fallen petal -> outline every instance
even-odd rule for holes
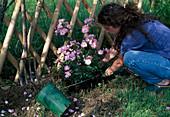
[[[32,94],[31,94],[27,97],[32,97]]]
[[[81,113],[81,116],[85,116],[85,114],[83,113]]]
[[[28,92],[24,92],[24,95],[28,94],[26,93]]]
[[[8,113],[9,112],[11,113],[15,111],[12,109],[8,109]]]
[[[8,104],[8,101],[5,101],[5,104]]]
[[[69,109],[69,112],[72,113],[75,111],[73,109]]]
[[[80,107],[76,107],[74,108],[78,110],[79,108]]]
[[[16,115],[18,114],[14,113],[11,115],[18,116]]]
[[[1,113],[4,114],[6,112],[3,110],[1,110]]]
[[[24,108],[26,107],[22,107],[22,110],[26,109]]]
[[[170,107],[166,107],[167,110],[170,110]]]
[[[67,116],[68,114],[69,113],[65,113],[64,116]]]
[[[27,109],[28,111],[30,107],[27,107]]]
[[[3,114],[1,114],[1,116],[6,116]]]
[[[75,111],[74,114],[75,116],[77,113],[77,111]]]
[[[76,102],[77,100],[77,98],[73,98],[73,102]]]
[[[37,107],[37,111],[38,111],[42,108],[39,107]]]

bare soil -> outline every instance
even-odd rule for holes
[[[121,102],[114,96],[119,92],[113,91],[115,90],[110,90],[115,85],[107,83],[106,86],[109,88],[104,88],[109,90],[108,92],[112,92],[107,94],[107,90],[105,90],[102,88],[97,86],[98,82],[104,82],[100,79],[96,80],[95,78],[95,80],[91,80],[83,84],[77,85],[70,87],[67,89],[62,89],[60,90],[65,92],[63,92],[68,98],[72,103],[68,108],[65,113],[64,112],[62,116],[66,116],[66,114],[68,113],[70,117],[77,117],[82,114],[86,117],[98,117],[103,117],[104,115],[107,117],[116,116],[115,112],[116,113],[120,113],[123,109],[123,108],[119,106]],[[19,84],[15,86],[11,84],[8,84],[0,88],[0,111],[4,110],[5,111],[4,115],[6,116],[4,117],[11,117],[15,116],[12,114],[16,113],[18,117],[36,117],[36,115],[39,115],[39,117],[58,117],[50,111],[46,109],[40,104],[35,100],[36,96],[45,85],[50,82],[55,82],[54,78],[49,77],[42,80],[41,79],[41,83],[37,84],[33,84],[21,86]],[[8,112],[9,108],[14,110],[14,112]],[[74,112],[69,112],[69,108],[74,110]],[[75,97],[77,100],[76,102],[72,102]],[[38,112],[37,109],[39,107],[41,108]],[[4,101],[8,101],[7,105]],[[74,108],[79,107],[78,110]],[[25,95],[24,92],[28,92]]]

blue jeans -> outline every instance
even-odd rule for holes
[[[137,74],[144,80],[148,83],[151,84],[156,84],[161,82],[165,79],[170,79],[170,60],[161,56],[157,54],[146,52],[140,51],[136,51],[133,50],[126,52],[124,56],[124,60],[123,60],[126,67],[127,67],[132,71]]]

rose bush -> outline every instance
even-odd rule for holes
[[[98,40],[96,39],[94,34],[88,34],[86,33],[89,33],[89,25],[90,27],[94,26],[93,21],[93,19],[85,19],[84,21],[85,25],[82,28],[82,33],[87,34],[86,35],[81,41],[73,40],[69,40],[68,44],[63,46],[59,48],[58,49],[57,53],[60,54],[61,54],[62,57],[58,58],[54,61],[55,65],[53,68],[57,73],[58,74],[59,74],[62,81],[69,81],[70,84],[76,83],[90,78],[93,79],[96,74],[102,72],[102,71],[101,67],[99,63],[103,57],[105,51],[106,53],[108,50],[109,49],[105,48],[98,50],[96,49],[97,47]],[[59,19],[58,22],[55,32],[56,36],[60,35],[64,36],[69,30],[71,27],[68,22],[65,22],[65,19]],[[57,66],[58,62],[60,65],[60,67],[58,69]]]

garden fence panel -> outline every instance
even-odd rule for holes
[[[28,48],[29,51],[30,49],[30,52],[38,63],[40,63],[40,57],[36,51],[35,51],[33,47],[29,45]],[[28,20],[30,23],[31,25],[33,21],[33,25],[35,26],[36,29],[36,27],[39,28],[35,25],[37,24],[34,24],[34,22],[37,23],[37,21],[34,21],[39,19],[37,19],[37,15],[39,18],[38,14],[39,13],[35,14],[35,19],[34,17],[35,20],[32,19],[34,18],[31,18],[31,16],[26,9],[26,16]],[[22,73],[24,68],[24,64],[23,61],[20,61],[19,65],[20,67],[20,72]],[[17,72],[15,76],[15,81],[18,81],[19,79],[19,72],[17,69]],[[23,40],[23,36],[19,36],[21,37],[19,38],[22,44],[24,45]],[[24,51],[21,57],[22,58],[26,57],[24,55]],[[46,69],[48,69],[47,65],[46,64],[44,65]],[[39,4],[41,6],[39,3],[38,1],[36,9],[38,6],[39,8]],[[21,35],[19,31],[17,31],[19,32],[15,34],[18,35],[20,34]],[[29,32],[28,34],[28,40],[29,38]],[[33,30],[30,32],[33,33]],[[33,39],[33,34],[32,37]],[[46,37],[45,38],[46,40]]]
[[[26,17],[30,24],[29,30],[27,35],[28,41],[27,40],[28,45],[28,49],[31,54],[36,60],[39,65],[38,66],[37,70],[38,76],[41,76],[41,69],[44,68],[49,69],[46,63],[45,63],[49,49],[49,48],[52,50],[53,54],[57,56],[58,59],[61,56],[57,54],[57,50],[56,46],[52,43],[52,39],[54,31],[55,26],[56,26],[62,5],[63,5],[66,10],[70,15],[72,17],[70,22],[71,28],[71,29],[68,34],[68,38],[72,38],[72,33],[74,32],[74,28],[76,24],[81,28],[82,28],[83,24],[79,18],[78,16],[80,8],[81,2],[82,2],[86,9],[89,14],[89,18],[94,18],[95,22],[97,22],[97,16],[95,15],[96,7],[98,3],[98,0],[94,0],[90,2],[93,2],[92,7],[91,7],[87,1],[88,0],[77,0],[74,8],[71,7],[67,1],[68,0],[58,0],[54,13],[52,12],[48,6],[44,1],[45,0],[37,0],[37,5],[34,12],[35,12],[34,18],[30,15],[28,11],[26,9]],[[1,60],[0,61],[0,74],[1,74],[5,58],[7,57],[7,59],[11,62],[13,66],[17,69],[17,61],[13,55],[9,52],[8,53],[8,49],[13,33],[18,37],[22,44],[23,46],[23,36],[18,30],[15,26],[19,13],[21,6],[21,0],[15,0],[15,7],[10,23],[10,19],[6,16],[8,15],[4,15],[4,21],[8,28],[5,39],[3,45],[0,43],[1,52],[0,55]],[[43,9],[51,20],[51,24],[47,35],[46,34],[43,30],[38,24],[39,17],[41,12],[41,8],[44,8]],[[35,31],[42,37],[45,43],[42,50],[41,56],[39,56],[37,52],[34,49],[31,44]],[[97,49],[99,50],[100,49],[103,42],[104,37],[106,38],[110,45],[114,44],[113,38],[112,40],[110,36],[101,25],[101,24],[97,23],[96,24],[101,31],[98,40],[98,44]],[[110,2],[117,2],[122,5],[128,4],[129,0],[110,0]],[[139,9],[141,9],[143,1],[143,0],[133,0],[137,4]],[[102,6],[106,3],[106,0],[99,0]],[[19,78],[19,76],[17,76],[18,72],[17,71],[15,78],[15,82],[17,82]],[[25,57],[23,55],[23,53],[21,57]],[[152,2],[151,0],[149,1]]]
[[[34,57],[37,61],[39,64],[40,60],[40,57],[31,45],[30,47],[30,51]],[[23,36],[22,35],[16,27],[15,26],[14,33],[18,38],[19,40],[22,44],[23,46]],[[4,18],[5,19],[3,19],[6,25],[9,26],[10,22],[10,20],[5,13]],[[16,63],[17,65],[17,60],[15,61],[16,60],[10,61],[11,58],[12,57],[9,57],[10,59],[7,59],[13,64],[15,64]],[[15,81],[18,81],[19,77],[17,72],[16,74],[15,79]],[[48,69],[47,65],[45,63],[45,68]],[[17,66],[16,70],[18,68]],[[7,57],[8,58],[8,54]]]

